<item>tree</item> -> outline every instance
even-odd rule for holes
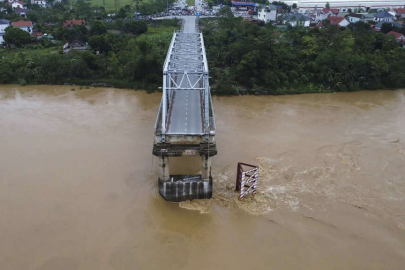
[[[123,27],[123,31],[126,33],[131,33],[135,35],[140,35],[147,32],[148,29],[146,23],[142,21],[128,21],[130,22],[126,22]]]
[[[95,51],[98,51],[104,53],[108,53],[112,49],[106,37],[106,35],[96,35],[91,37],[90,36],[89,43],[90,47]]]
[[[217,14],[218,17],[234,17],[233,13],[230,7],[224,7],[220,9]]]
[[[22,46],[22,45],[30,43],[31,39],[30,34],[27,32],[19,28],[15,28],[10,27],[6,28],[4,39],[7,44],[13,44],[18,47]]]
[[[125,19],[123,18],[126,18],[126,10],[124,8],[120,8],[119,12],[118,13],[117,17]]]
[[[104,23],[100,21],[96,20],[93,24],[91,28],[90,33],[91,36],[98,35],[102,35],[107,33],[107,29]]]
[[[325,8],[326,8],[330,9],[330,5],[328,1],[325,6]]]
[[[89,68],[94,70],[97,69],[96,58],[96,56],[90,52],[89,51],[85,51],[81,56],[82,58],[86,63]]]
[[[393,28],[393,27],[391,23],[383,23],[380,31],[385,34],[386,34],[394,29]]]
[[[297,4],[295,2],[292,6],[293,9],[297,9]]]

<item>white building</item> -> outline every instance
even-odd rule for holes
[[[47,4],[48,3],[44,0],[32,0],[31,2],[32,4],[36,4],[40,6],[41,7],[45,8]]]
[[[401,0],[390,0],[386,1],[370,0],[354,0],[350,1],[346,0],[332,0],[328,1],[320,0],[288,0],[283,2],[289,5],[296,4],[298,9],[299,9],[299,13],[313,12],[315,9],[324,8],[327,2],[329,2],[331,8],[337,8],[341,12],[350,12],[349,9],[353,12],[365,12],[371,9],[382,10],[391,9],[404,8],[405,1]]]
[[[19,28],[29,33],[30,35],[32,32],[32,26],[33,26],[31,21],[25,21],[21,20],[17,22],[13,22],[12,25],[15,28]]]
[[[294,14],[290,15],[286,18],[284,22],[285,24],[289,24],[294,27],[296,26],[300,26],[309,27],[310,23],[310,19],[304,15],[299,13],[298,14]]]
[[[263,7],[258,11],[258,20],[264,21],[264,23],[267,23],[271,21],[276,21],[277,15],[277,9],[275,6],[271,5]]]
[[[364,16],[361,14],[350,13],[347,18],[349,19],[347,20],[351,23],[355,23],[363,20]]]
[[[0,19],[0,44],[2,44],[4,40],[5,30],[8,26],[9,27],[10,22],[9,21],[4,19]]]
[[[379,12],[375,14],[374,15],[374,21],[381,22],[379,21],[389,22],[393,22],[395,17],[391,14],[386,11],[383,11]]]
[[[24,3],[22,2],[24,1],[11,1],[7,3],[12,6],[13,9],[18,8],[16,7],[23,8]]]
[[[324,20],[330,16],[338,16],[339,12],[337,9],[333,9],[324,8],[320,9],[316,9],[312,15],[312,17],[311,15],[312,20],[316,21],[316,22]]]

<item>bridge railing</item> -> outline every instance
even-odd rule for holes
[[[163,68],[163,93],[161,105],[159,109],[158,119],[154,128],[157,132],[159,128],[157,125],[161,124],[161,129],[162,139],[164,142],[166,132],[168,128],[169,114],[171,110],[170,107],[172,102],[170,98],[174,90],[196,90],[201,91],[202,95],[201,99],[203,130],[208,137],[211,131],[215,129],[215,122],[213,114],[211,97],[209,83],[209,72],[203,36],[201,32],[197,30],[196,33],[184,33],[180,31],[174,31],[168,51],[165,60]]]

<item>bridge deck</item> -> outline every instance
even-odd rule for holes
[[[191,16],[184,17],[183,29],[182,33],[177,33],[175,39],[167,67],[169,71],[173,73],[170,84],[167,88],[173,87],[171,97],[172,99],[168,113],[168,121],[167,134],[181,134],[185,135],[194,134],[203,134],[203,121],[202,108],[203,102],[202,98],[203,92],[203,85],[202,76],[194,72],[203,72],[204,69],[202,51],[202,45],[200,36],[196,31],[196,18]],[[174,82],[177,86],[173,88]],[[174,88],[183,88],[178,90]]]
[[[202,121],[201,98],[200,90],[174,90],[174,96],[172,106],[172,110],[169,115],[169,123],[168,134],[198,134],[203,133]]]

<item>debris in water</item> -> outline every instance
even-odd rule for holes
[[[259,167],[257,166],[239,162],[237,168],[236,190],[236,191],[240,191],[240,195],[238,199],[243,200],[244,196],[248,195],[249,194],[256,194],[257,190],[257,186],[259,170]],[[252,168],[248,169],[244,167]]]

